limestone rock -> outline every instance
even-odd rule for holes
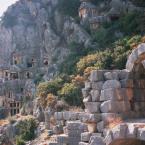
[[[136,127],[132,124],[130,125],[128,125],[127,132],[126,134],[127,138],[136,138],[137,132],[137,127]]]
[[[104,121],[100,121],[102,122],[98,122],[97,125],[97,131],[101,133],[102,133],[105,127]]]
[[[103,138],[95,136],[93,136],[90,138],[89,145],[105,145],[104,140],[103,142]]]
[[[110,80],[106,81],[103,85],[103,89],[114,88],[121,88],[121,85],[119,81],[115,80]]]
[[[100,101],[100,91],[98,90],[93,90],[90,92],[92,100],[94,102]]]
[[[113,134],[113,138],[116,139],[125,138],[126,136],[128,126],[125,124],[121,124],[119,125],[114,128],[113,128],[112,132]]]
[[[143,128],[141,129],[139,129],[137,134],[137,138],[143,140],[145,140],[145,129]]]
[[[81,134],[81,141],[84,142],[89,142],[91,135],[91,133],[89,132],[85,132]]]
[[[90,113],[99,113],[100,111],[100,103],[98,102],[86,102],[85,105],[86,111]]]
[[[100,82],[92,82],[92,89],[95,90],[102,90],[102,89],[104,82],[102,81],[98,81]]]
[[[95,70],[91,72],[90,77],[90,81],[92,82],[103,81],[104,79],[104,71],[100,70]]]
[[[106,80],[118,80],[118,73],[116,72],[107,72],[103,74],[105,75],[104,76]]]

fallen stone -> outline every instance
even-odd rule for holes
[[[141,140],[145,140],[145,128],[140,128],[142,129],[138,129],[137,138]]]
[[[137,136],[137,129],[138,131],[137,127],[134,126],[134,124],[129,124],[131,125],[128,125],[126,136],[128,138],[136,138]]]
[[[68,144],[68,136],[63,134],[64,135],[58,135],[56,139],[56,140],[58,143],[59,144]]]
[[[117,139],[126,138],[127,130],[128,126],[125,124],[121,124],[119,125],[118,125],[114,128],[112,130],[113,135],[113,139]]]
[[[91,135],[91,133],[89,132],[85,132],[81,134],[81,141],[84,142],[89,142]]]
[[[112,131],[107,131],[104,141],[106,145],[109,145],[113,140],[113,136]]]
[[[89,145],[105,145],[105,144],[102,137],[93,136],[90,138]]]

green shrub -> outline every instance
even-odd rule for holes
[[[16,137],[16,145],[25,145],[24,139],[23,141],[20,137]]]
[[[63,87],[59,92],[59,96],[63,99],[70,105],[74,106],[78,106],[82,105],[82,101],[81,96],[82,96],[81,92],[81,88],[73,83],[65,83]]]
[[[59,0],[58,8],[61,13],[67,15],[74,17],[77,17],[78,15],[78,9],[80,5],[80,4],[79,0]]]
[[[20,123],[18,127],[20,131],[20,136],[19,136],[22,140],[27,141],[31,140],[35,138],[35,132],[36,126],[37,128],[36,121],[34,119],[31,119],[23,121],[22,120],[21,125]]]

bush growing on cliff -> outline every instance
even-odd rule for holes
[[[22,137],[17,137],[16,140],[16,145],[25,145],[25,141],[20,138]]]
[[[80,4],[79,0],[59,0],[58,8],[61,13],[67,15],[74,17],[77,17],[78,15],[78,9],[80,5]]]

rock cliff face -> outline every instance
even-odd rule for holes
[[[48,68],[52,68],[52,64],[54,59],[56,64],[60,63],[69,52],[69,48],[68,45],[72,42],[80,43],[86,46],[88,45],[90,40],[90,36],[71,18],[63,15],[59,12],[58,8],[59,0],[20,0],[13,5],[9,7],[5,14],[3,16],[0,23],[0,56],[1,54],[0,60],[0,64],[10,64],[11,62],[13,52],[16,52],[21,55],[23,62],[25,62],[33,57],[38,60],[39,65],[46,57],[48,62]],[[42,67],[42,65],[39,66]]]

